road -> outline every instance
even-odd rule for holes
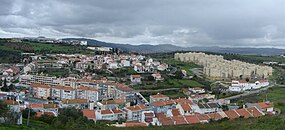
[[[276,85],[277,84],[272,84],[270,85],[260,89],[251,91],[247,91],[244,93],[237,95],[225,98],[225,100],[230,100],[242,97],[247,96],[254,94],[257,94],[268,89],[269,88],[270,88]]]

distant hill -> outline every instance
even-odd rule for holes
[[[119,48],[126,51],[142,53],[154,53],[165,52],[184,51],[204,51],[208,52],[227,53],[241,54],[252,55],[262,55],[266,56],[273,55],[280,55],[285,53],[285,49],[267,48],[231,48],[215,47],[216,46],[209,47],[182,47],[169,44],[153,45],[144,44],[142,45],[120,44],[116,43],[109,43],[91,39],[79,38],[67,38],[62,40],[84,40],[88,41],[88,45],[93,46],[102,46],[106,47]]]
[[[142,53],[147,53],[164,52],[169,52],[176,51],[187,50],[187,48],[185,48],[169,44],[153,45],[146,45],[148,44],[140,45],[122,44],[113,43],[109,43],[96,40],[91,39],[77,38],[66,38],[61,40],[86,40],[88,43],[88,45],[95,46],[102,46],[107,47],[118,48],[126,51]]]

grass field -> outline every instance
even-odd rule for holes
[[[137,86],[132,87],[135,89],[145,90],[148,89],[153,89],[151,90],[157,89],[174,88],[182,88],[197,87],[201,87],[205,86],[203,85],[198,82],[194,80],[182,79],[178,80],[180,79],[169,79],[165,81],[159,82],[155,85],[151,85]]]
[[[285,88],[283,87],[273,87],[273,88],[263,92],[264,93],[249,96],[243,97],[236,100],[233,102],[239,102],[237,101],[243,100],[247,102],[251,102],[253,103],[257,102],[266,101],[266,99],[274,103],[274,107],[278,108],[283,111],[285,111]]]

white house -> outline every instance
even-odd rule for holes
[[[133,84],[141,84],[141,76],[136,74],[137,75],[132,75],[131,74],[130,79]]]
[[[138,121],[140,122],[142,118],[141,119],[143,111],[149,111],[150,109],[150,107],[142,105],[138,105],[140,106],[134,106],[126,107],[125,110],[127,113],[127,121]]]

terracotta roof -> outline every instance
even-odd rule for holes
[[[77,89],[89,91],[97,91],[98,93],[98,89],[89,87],[81,86]]]
[[[211,118],[209,119],[215,120],[219,120],[223,118],[218,112],[214,113],[212,113],[206,114]]]
[[[44,108],[43,104],[30,104],[26,106],[29,108]]]
[[[193,102],[185,98],[180,98],[178,99],[174,99],[173,101],[177,103],[190,103],[188,104],[193,105]]]
[[[172,114],[173,116],[177,116],[181,115],[179,109],[175,108],[172,109]]]
[[[134,90],[126,85],[122,84],[117,84],[117,87],[116,85],[117,89],[124,91],[130,91]]]
[[[228,111],[224,111],[224,112],[227,116],[228,118],[232,120],[240,117],[239,116],[234,110],[230,110]]]
[[[236,112],[241,116],[245,118],[248,118],[253,116],[246,110],[248,109],[237,109]]]
[[[252,108],[247,108],[247,111],[252,114],[253,117],[259,117],[265,115],[255,107],[250,107]]]
[[[150,107],[142,105],[138,106],[133,106],[127,107],[128,110],[133,111],[137,111],[150,108]]]
[[[118,99],[114,100],[102,100],[100,103],[104,104],[102,105],[111,104],[121,104],[125,103],[125,100],[123,99]]]
[[[209,116],[206,114],[196,114],[197,118],[200,120],[208,120],[206,121],[210,120],[210,116]]]
[[[267,80],[259,80],[260,84],[261,83],[269,82]]]
[[[182,116],[174,116],[173,119],[175,121],[175,125],[182,125],[189,124],[186,119]]]
[[[240,80],[239,83],[248,83],[248,82],[244,80]]]
[[[34,87],[46,88],[50,88],[50,86],[49,85],[39,84],[32,83],[31,86]]]
[[[131,75],[132,78],[140,78],[142,76],[138,75]]]
[[[155,114],[151,112],[149,113],[144,113],[145,116],[149,116],[153,117],[154,115]]]
[[[149,97],[154,98],[170,98],[168,96],[161,94],[155,94],[157,95],[152,95]]]
[[[262,109],[264,109],[273,107],[273,104],[272,103],[260,102],[262,103],[258,103],[258,106]]]
[[[174,125],[174,120],[171,120],[173,119],[169,117],[165,117],[163,118],[159,118],[159,122],[164,126]]]
[[[193,90],[202,90],[204,89],[200,87],[197,87],[193,88]]]
[[[124,111],[119,109],[112,109],[112,110],[114,114],[124,113]]]
[[[185,116],[185,118],[189,124],[193,124],[200,123],[200,121],[197,116],[193,115],[187,115],[189,116]]]
[[[96,117],[95,110],[90,110],[84,109],[83,111],[82,109],[83,115],[83,116],[87,117],[89,119],[96,119]]]
[[[189,106],[191,105],[187,103],[183,103],[181,102],[179,103],[184,111],[191,111],[193,109]]]
[[[110,110],[101,110],[101,114],[112,114],[114,113]]]
[[[125,125],[127,127],[144,127],[148,126],[147,123],[139,122],[126,122]]]
[[[160,101],[150,103],[154,106],[158,107],[167,105],[171,105],[175,103],[171,100],[167,100],[167,101],[162,100]]]
[[[3,100],[3,103],[9,105],[18,105],[19,103],[17,101],[11,100]]]
[[[43,104],[43,107],[46,108],[58,108],[58,105],[56,104]]]
[[[62,103],[65,104],[71,104],[84,103],[88,103],[88,100],[86,99],[70,99],[72,100],[67,99],[65,100],[63,100]]]
[[[160,113],[155,113],[155,116],[158,118],[166,118],[166,115],[162,112]]]

